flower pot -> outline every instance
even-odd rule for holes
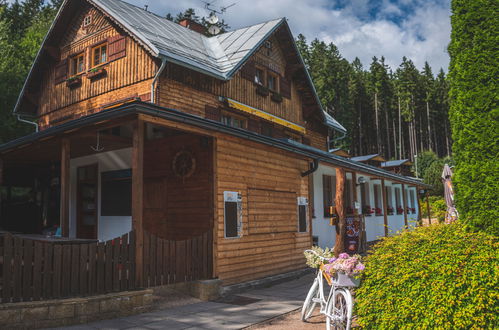
[[[81,85],[81,78],[79,77],[74,77],[67,80],[66,81],[66,86],[70,88],[73,88]]]
[[[283,98],[282,98],[281,94],[273,92],[271,96],[271,100],[278,103],[282,102]]]
[[[333,284],[337,286],[344,287],[358,287],[360,284],[360,279],[347,275],[343,273],[337,273],[333,279]]]
[[[87,78],[92,80],[95,79],[102,77],[106,74],[106,70],[104,68],[100,68],[100,69],[92,71],[89,71],[87,74]]]
[[[260,85],[257,85],[256,92],[259,95],[264,96],[268,96],[270,92],[269,93],[269,89],[264,86]]]

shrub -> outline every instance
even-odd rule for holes
[[[450,119],[453,141],[453,156],[457,167],[453,179],[456,195],[456,205],[462,219],[475,229],[499,235],[499,202],[499,185],[498,176],[499,170],[497,158],[499,153],[498,105],[499,85],[496,80],[499,75],[499,64],[498,37],[499,16],[493,8],[497,8],[497,2],[486,0],[453,0],[451,6],[453,14],[451,18],[452,32],[449,48],[450,60],[449,71],[450,93]]]
[[[384,239],[374,247],[374,252],[365,259],[366,268],[362,276],[361,286],[356,292],[356,310],[359,325],[366,328],[392,329],[449,328],[493,328],[499,324],[499,306],[498,299],[499,275],[498,254],[499,242],[497,237],[482,232],[476,233],[468,233],[460,222],[450,225],[441,224],[428,227],[419,227],[412,231],[405,231],[398,235]]]

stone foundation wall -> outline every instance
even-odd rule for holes
[[[152,290],[142,290],[138,291],[121,292],[89,297],[27,302],[0,304],[0,329],[30,329],[50,327],[56,327],[75,324],[85,323],[97,320],[106,319],[129,315],[148,311],[152,306],[153,299]]]

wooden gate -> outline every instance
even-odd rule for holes
[[[2,303],[51,299],[92,295],[135,289],[135,234],[131,232],[120,237],[106,242],[96,243],[78,243],[66,244],[38,241],[19,237],[7,233],[0,237],[0,297]]]
[[[147,232],[144,232],[144,286],[149,287],[203,279],[207,279],[212,277],[213,230],[210,230],[199,236],[191,239],[177,241],[161,239]]]

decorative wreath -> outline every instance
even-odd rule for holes
[[[189,177],[194,173],[196,166],[196,160],[194,156],[190,151],[184,150],[179,150],[175,155],[173,159],[172,166],[173,171],[176,176],[183,179]]]

